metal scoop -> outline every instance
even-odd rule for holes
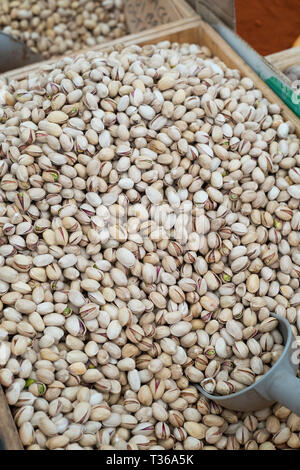
[[[9,35],[2,32],[0,32],[0,73],[37,62],[42,61],[43,57],[39,54],[32,52],[22,41],[15,39]]]
[[[201,386],[196,385],[200,392],[208,398],[226,408],[238,411],[254,411],[269,407],[275,402],[279,402],[300,417],[300,380],[296,376],[299,363],[297,351],[293,347],[295,340],[289,322],[281,316],[274,314],[270,314],[279,321],[278,327],[284,339],[285,347],[281,355],[276,363],[272,367],[260,380],[243,390],[236,393],[224,396],[212,395],[203,390]]]

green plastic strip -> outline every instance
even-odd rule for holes
[[[298,92],[295,90],[293,90],[276,77],[273,76],[265,80],[265,81],[269,86],[287,105],[299,118],[300,116],[300,91],[298,87]]]

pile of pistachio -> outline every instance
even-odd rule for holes
[[[0,377],[25,449],[191,449],[265,449],[300,448],[300,418],[279,404],[254,413],[228,411],[201,394],[201,387],[214,394],[231,394],[259,380],[277,360],[284,346],[273,312],[287,318],[298,341],[300,324],[300,209],[300,165],[299,142],[292,122],[284,122],[279,105],[270,103],[247,77],[228,67],[204,46],[163,42],[156,45],[136,46],[100,53],[91,52],[60,61],[2,87],[0,115]]]
[[[123,36],[127,33],[127,29],[123,10],[124,4],[123,0],[0,0],[0,28],[3,32],[23,41],[33,52],[41,54],[45,59],[71,53],[109,41]]]

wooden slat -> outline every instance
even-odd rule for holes
[[[1,385],[0,386],[0,437],[1,443],[5,450],[22,450],[23,448],[16,426],[14,422]]]
[[[285,70],[289,67],[295,65],[300,65],[300,45],[299,47],[295,47],[266,56],[265,58],[281,71]]]

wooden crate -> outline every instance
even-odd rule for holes
[[[280,104],[282,108],[284,118],[292,122],[295,126],[296,132],[300,137],[300,121],[295,115],[238,55],[209,25],[199,19],[192,18],[157,27],[147,31],[131,35],[111,42],[101,47],[92,48],[95,50],[103,50],[123,44],[125,45],[136,44],[151,44],[166,40],[173,42],[186,43],[196,43],[207,47],[230,67],[240,70],[242,75],[250,77],[258,88],[262,91],[264,96],[271,102]],[[2,438],[7,448],[12,449],[19,449],[22,447],[19,440],[17,432],[4,396],[0,386],[0,439]],[[36,70],[53,61],[47,61],[12,71],[4,75],[10,79],[19,79],[26,78],[30,72]]]
[[[272,65],[282,72],[286,71],[285,70],[291,66],[296,65],[300,65],[300,45],[299,47],[295,47],[269,55],[265,57]]]

